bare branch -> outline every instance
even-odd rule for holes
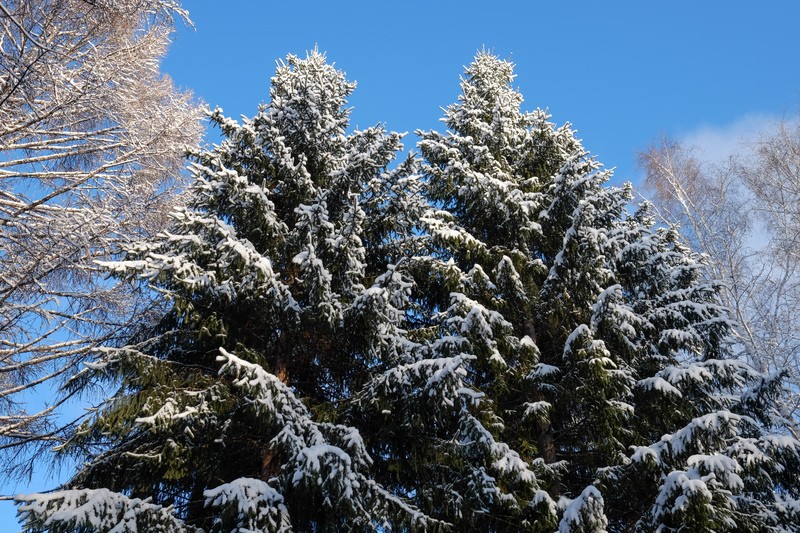
[[[639,159],[646,172],[646,187],[666,223],[678,225],[683,234],[696,248],[709,256],[709,276],[724,283],[723,299],[738,323],[736,350],[762,371],[788,373],[788,389],[783,399],[784,417],[794,420],[788,429],[797,435],[800,419],[800,314],[800,256],[798,252],[800,241],[800,124],[784,122],[760,141],[722,165],[713,165],[693,157],[692,150],[668,139],[642,153]]]
[[[94,262],[112,257],[124,241],[160,232],[179,188],[185,150],[199,143],[202,113],[190,94],[178,91],[158,70],[176,20],[190,21],[177,0],[105,0],[97,3],[78,0],[0,0],[0,447],[12,451],[16,445],[50,442],[59,432],[57,407],[64,399],[53,397],[53,407],[26,410],[27,391],[47,389],[54,394],[101,342],[113,343],[136,327],[136,320],[148,320],[148,298],[141,290],[105,277]],[[19,456],[14,453],[4,470],[12,471]]]

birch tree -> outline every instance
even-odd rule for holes
[[[700,157],[696,148],[667,139],[640,155],[646,174],[646,186],[662,217],[669,223],[679,225],[681,233],[699,250],[709,255],[710,263],[707,275],[723,281],[722,298],[737,323],[735,351],[761,370],[773,373],[786,372],[788,387],[783,394],[783,415],[790,431],[797,435],[800,412],[800,325],[796,311],[800,302],[800,257],[797,252],[800,238],[800,125],[784,121],[725,162],[715,164]]]
[[[68,375],[99,342],[110,343],[129,327],[132,315],[141,321],[146,301],[121,284],[104,280],[94,261],[110,257],[123,241],[155,233],[163,225],[178,182],[186,148],[198,143],[201,132],[200,110],[188,92],[180,91],[159,69],[176,21],[190,22],[177,0],[5,0],[0,3],[0,445],[5,448],[60,438],[49,423],[63,397],[41,406],[25,405],[34,388]]]

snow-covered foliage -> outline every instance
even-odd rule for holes
[[[346,99],[355,87],[317,51],[303,59],[292,56],[279,66],[271,84],[270,100],[253,118],[237,123],[215,110],[210,117],[222,130],[224,141],[210,150],[194,154],[188,204],[172,213],[172,226],[156,238],[129,246],[122,260],[101,264],[119,277],[151,284],[171,305],[157,326],[144,326],[124,348],[105,348],[75,381],[75,385],[107,378],[122,386],[64,446],[65,453],[89,453],[86,464],[68,486],[110,489],[109,498],[146,494],[154,505],[169,505],[172,518],[209,531],[278,531],[339,528],[373,529],[386,524],[422,528],[436,523],[375,479],[370,452],[357,428],[339,421],[342,407],[376,366],[399,363],[405,350],[401,328],[412,285],[402,265],[420,237],[415,220],[424,207],[412,159],[389,171],[387,167],[401,148],[400,136],[379,126],[349,133]],[[45,518],[52,523],[75,512],[73,500],[31,495],[31,502],[47,501],[61,513],[42,515],[35,506],[24,517],[29,528]],[[103,507],[94,507],[95,520],[105,520]]]
[[[565,498],[558,503],[563,507],[563,516],[559,524],[559,533],[607,533],[608,521],[604,514],[604,503],[601,493],[593,486],[588,486],[578,497],[573,500]]]
[[[110,489],[109,499],[150,497],[145,508],[207,531],[449,530],[458,531],[780,531],[798,525],[800,442],[771,432],[780,380],[724,356],[730,326],[714,285],[702,281],[703,265],[670,228],[656,228],[647,204],[629,214],[630,186],[607,187],[610,175],[582,146],[569,125],[556,127],[544,111],[522,112],[522,96],[512,88],[513,65],[481,52],[465,72],[460,100],[445,111],[446,133],[421,132],[422,173],[413,157],[388,171],[401,139],[378,128],[348,133],[345,100],[354,87],[316,51],[303,60],[290,56],[273,79],[269,103],[243,124],[213,113],[226,138],[220,146],[195,156],[190,204],[174,213],[173,228],[156,239],[132,246],[122,260],[103,264],[120,276],[148,281],[172,303],[158,327],[144,327],[124,348],[106,348],[75,382],[106,377],[122,386],[64,448],[90,455],[68,490]],[[27,527],[76,515],[79,500],[60,498],[60,493],[26,496]]]
[[[84,531],[99,531],[112,533],[193,533],[200,530],[187,525],[173,515],[171,508],[153,504],[141,499],[128,497],[103,488],[98,489],[64,490],[51,494],[18,495],[20,517],[30,531],[46,531],[54,533]]]
[[[544,111],[520,112],[521,95],[512,88],[513,65],[481,52],[465,72],[460,100],[445,111],[446,133],[421,132],[426,194],[436,208],[422,219],[434,245],[428,273],[418,280],[431,304],[430,326],[440,332],[433,346],[444,347],[459,358],[460,390],[477,399],[468,408],[515,461],[531,466],[536,476],[503,479],[507,472],[463,449],[450,451],[462,467],[486,468],[499,491],[513,486],[517,505],[498,510],[491,501],[464,501],[453,521],[481,529],[589,531],[668,528],[687,519],[686,502],[703,502],[692,530],[778,527],[792,522],[791,510],[799,489],[783,472],[797,472],[796,441],[768,436],[771,402],[779,386],[740,362],[725,360],[724,345],[731,328],[714,286],[703,281],[701,261],[684,246],[673,229],[655,227],[647,204],[631,215],[625,209],[631,198],[630,187],[606,187],[610,175],[583,148],[569,125],[555,127]]]
[[[244,533],[254,531],[267,531],[284,532],[291,531],[291,525],[288,510],[283,503],[283,496],[264,481],[258,479],[240,478],[231,482],[203,492],[206,499],[206,506],[221,509],[220,517],[212,527],[212,531],[228,531],[238,533]]]

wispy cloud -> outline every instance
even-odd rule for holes
[[[737,153],[742,154],[749,151],[749,146],[763,137],[780,123],[782,117],[760,114],[748,114],[727,125],[703,125],[680,136],[679,139],[685,147],[696,149],[695,154],[699,159],[714,163],[722,163],[732,155]]]
[[[693,155],[706,164],[715,165],[723,165],[733,155],[747,156],[752,153],[753,144],[775,133],[779,125],[783,121],[795,123],[800,120],[800,116],[786,117],[761,114],[749,114],[741,117],[733,122],[723,126],[702,125],[694,130],[688,132],[678,138],[685,148],[693,150]],[[750,229],[743,238],[743,244],[752,250],[763,250],[769,243],[771,237],[764,215],[758,211],[755,200],[745,186],[740,193],[752,199],[741,206],[751,223]]]

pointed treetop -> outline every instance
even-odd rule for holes
[[[313,128],[307,132],[307,140],[320,140],[325,137],[344,135],[351,109],[346,107],[347,99],[354,91],[356,83],[347,80],[344,72],[327,63],[325,54],[315,49],[307,53],[305,59],[290,54],[285,61],[279,61],[275,75],[271,78],[270,99],[270,109],[275,118],[294,121],[311,122]]]
[[[520,112],[520,107],[523,101],[522,95],[510,85],[515,77],[513,72],[514,64],[509,61],[501,59],[487,51],[481,51],[466,69],[461,79],[462,94],[458,98],[458,102],[448,107],[443,120],[449,129],[457,132],[463,136],[471,136],[491,146],[496,145],[502,139],[507,137],[514,138],[519,135],[519,128],[527,126],[526,115]]]

